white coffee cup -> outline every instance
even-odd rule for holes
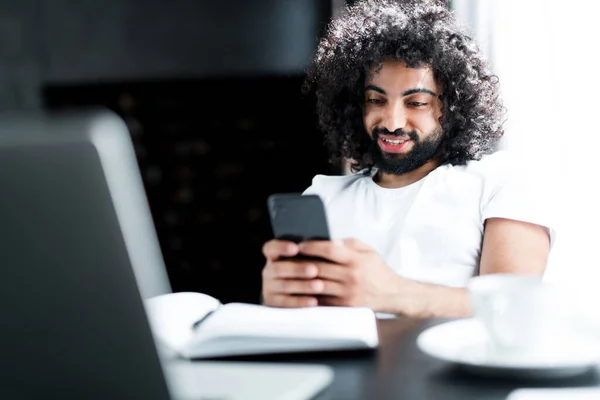
[[[568,317],[568,311],[563,300],[562,292],[555,287],[546,283],[539,277],[505,274],[490,274],[472,278],[467,286],[475,318],[482,322],[489,336],[492,354],[499,360],[543,360],[551,356],[555,357],[560,351],[567,352],[569,346],[575,343]]]

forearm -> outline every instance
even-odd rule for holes
[[[390,303],[391,308],[388,312],[404,315],[417,318],[441,318],[464,317],[471,316],[472,313],[467,290],[463,288],[456,288],[420,282],[400,277],[397,284],[399,288]]]

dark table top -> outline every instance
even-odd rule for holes
[[[421,351],[416,344],[418,334],[429,327],[448,320],[413,320],[406,318],[378,320],[380,345],[376,352],[370,354],[346,355],[327,355],[284,359],[284,362],[318,363],[332,366],[336,374],[332,385],[315,398],[319,400],[386,399],[409,399],[462,400],[477,399],[504,400],[513,389],[524,387],[589,387],[600,386],[600,372],[598,368],[578,377],[566,379],[538,380],[517,380],[505,378],[480,377],[461,370],[452,364],[431,357]]]

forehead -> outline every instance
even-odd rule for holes
[[[370,70],[366,80],[365,85],[376,85],[388,91],[401,91],[414,88],[427,88],[437,93],[438,86],[435,81],[432,69],[428,66],[413,68],[407,66],[403,61],[388,60],[381,63],[381,68],[373,67]]]

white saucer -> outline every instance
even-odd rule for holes
[[[489,337],[481,323],[473,318],[452,321],[428,328],[417,337],[417,345],[421,351],[433,357],[456,364],[465,369],[479,374],[507,376],[521,378],[547,378],[570,377],[584,373],[600,364],[600,341],[580,340],[570,342],[568,346],[562,346],[556,350],[537,357],[500,358],[491,351]]]

